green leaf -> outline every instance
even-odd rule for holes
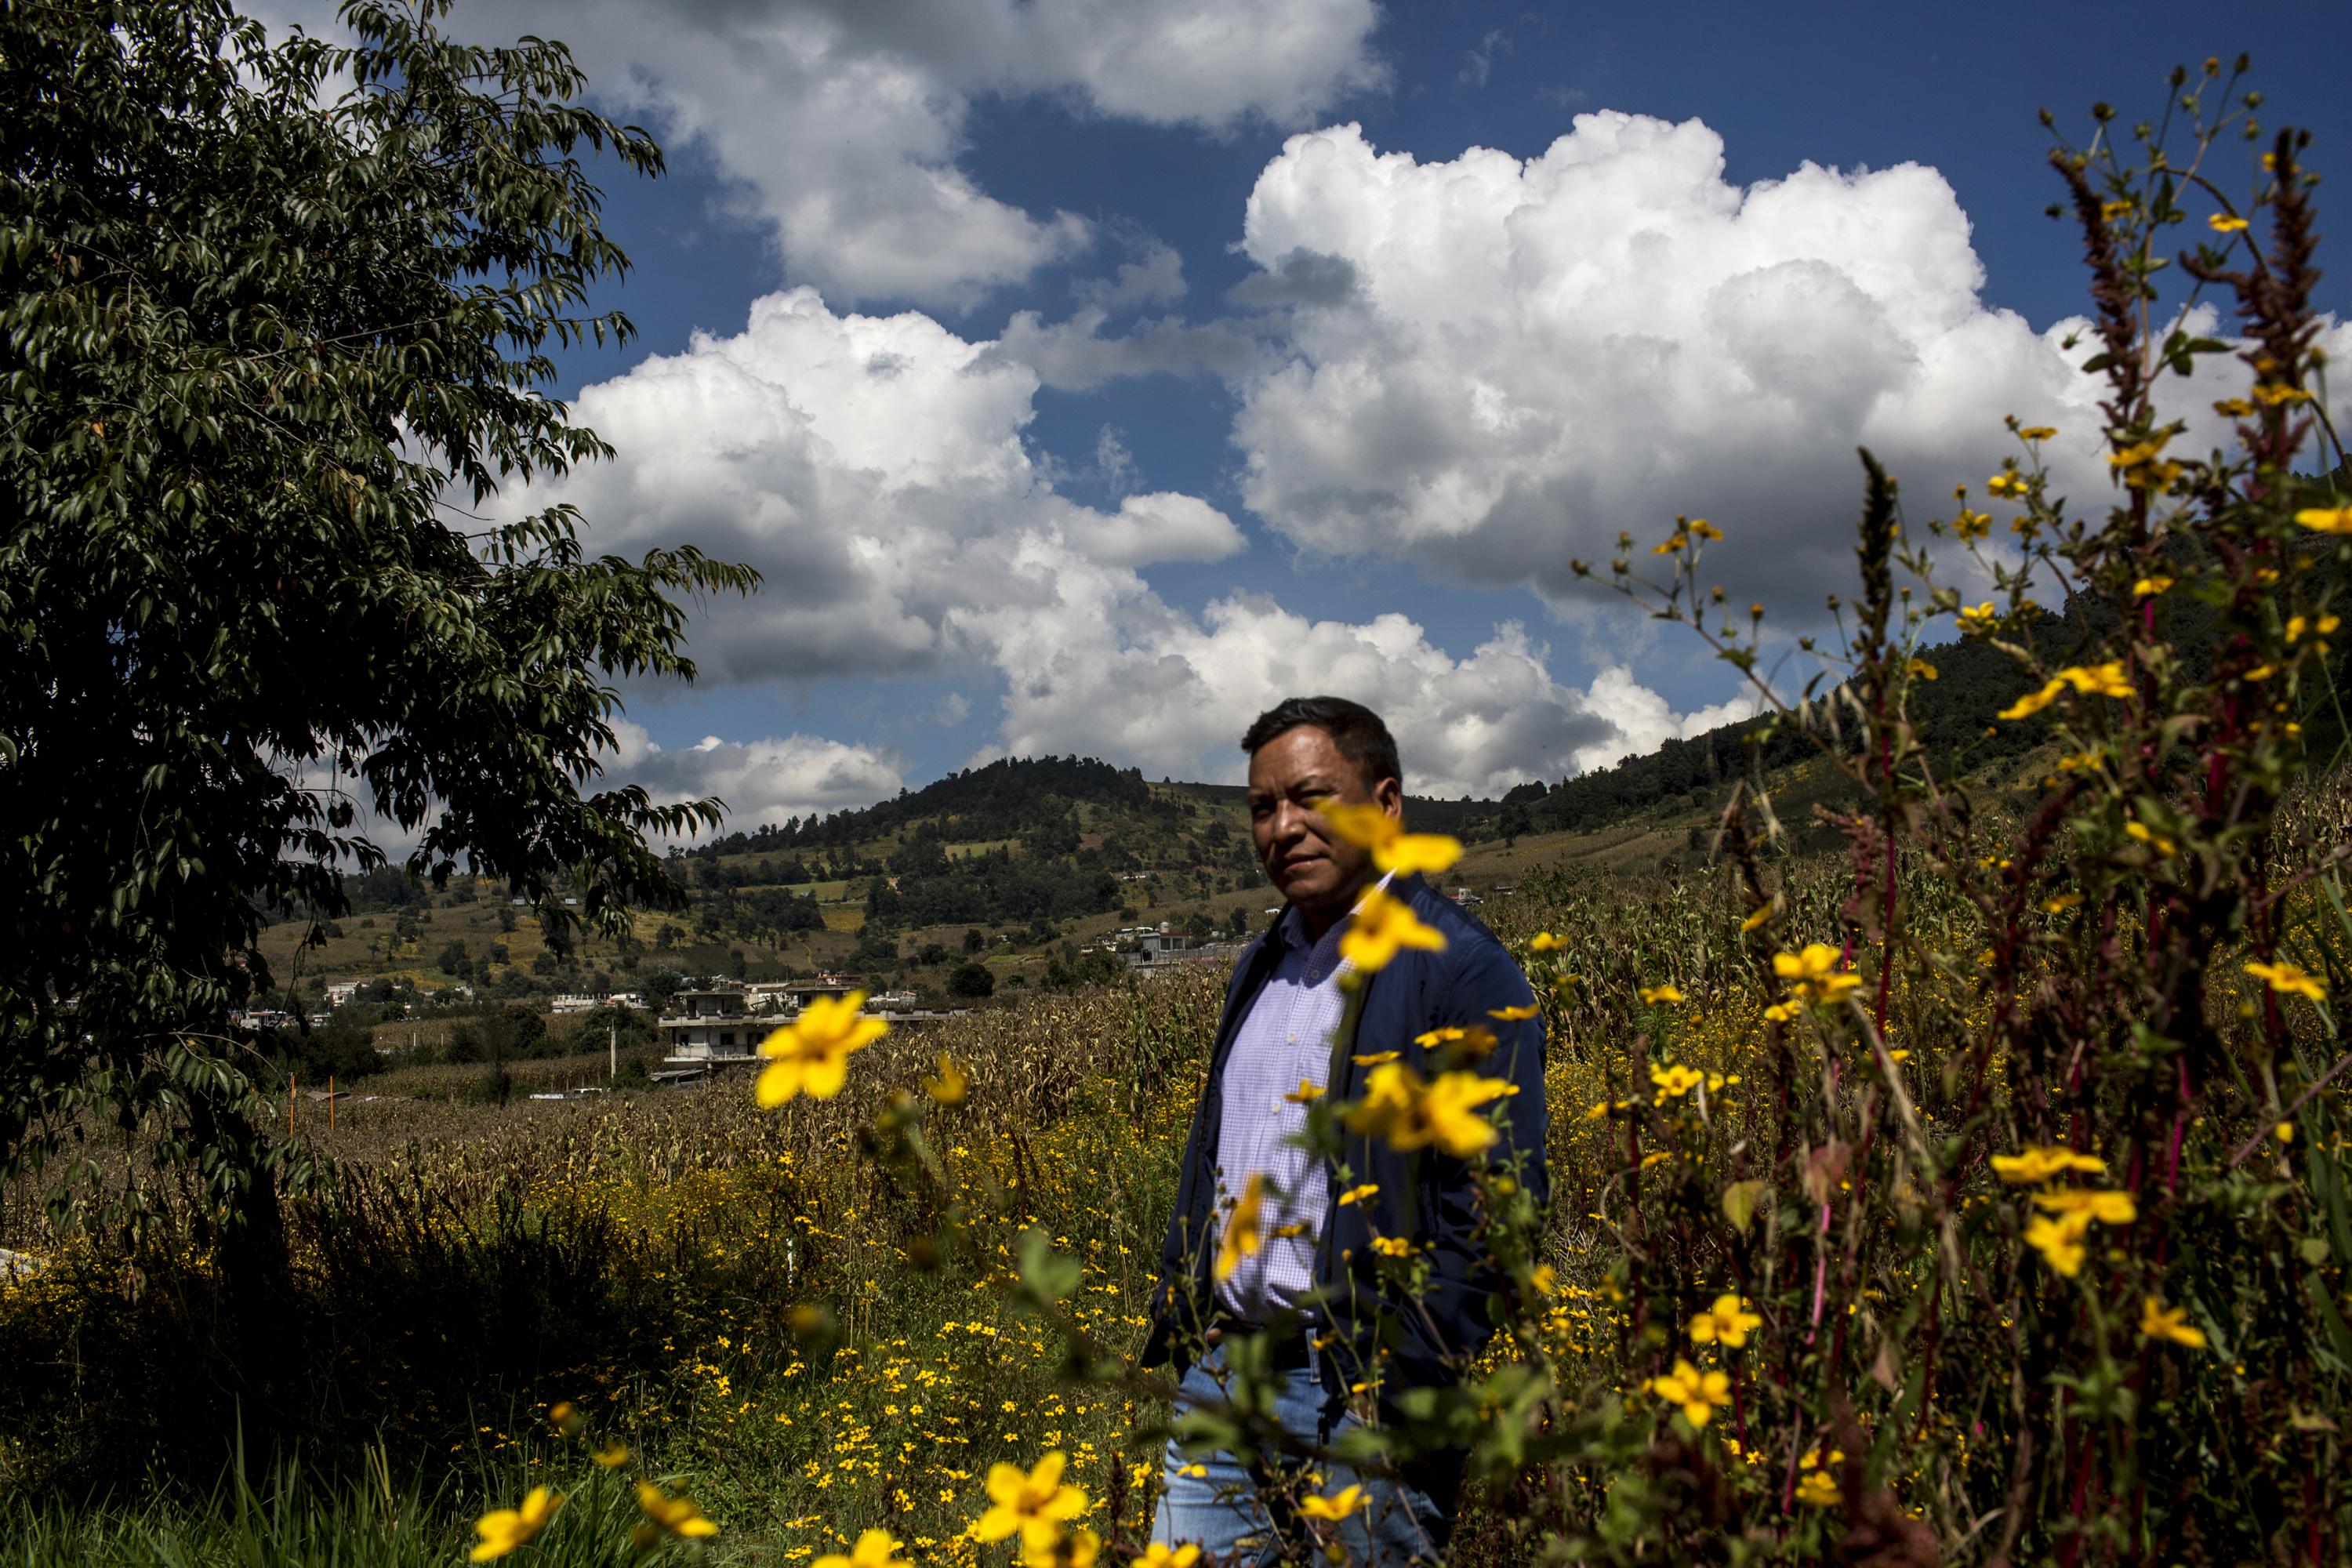
[[[1744,1235],[1750,1227],[1758,1206],[1769,1190],[1768,1182],[1750,1179],[1729,1184],[1722,1194],[1721,1204],[1724,1214],[1737,1230]]]
[[[1083,1268],[1078,1260],[1054,1249],[1050,1237],[1042,1229],[1033,1227],[1022,1233],[1017,1245],[1020,1277],[1030,1292],[1041,1300],[1059,1302],[1075,1294],[1082,1279]]]

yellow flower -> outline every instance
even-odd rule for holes
[[[1383,1256],[1401,1258],[1412,1257],[1418,1249],[1412,1240],[1403,1237],[1376,1237],[1371,1243],[1374,1251]]]
[[[1671,1373],[1649,1380],[1645,1386],[1659,1397],[1680,1407],[1682,1413],[1696,1428],[1706,1426],[1713,1408],[1729,1402],[1730,1397],[1728,1377],[1719,1370],[1701,1372],[1685,1360],[1678,1358]]]
[[[2130,445],[2110,455],[2108,462],[2122,473],[2126,483],[2136,488],[2168,483],[2179,473],[2180,464],[2159,460],[2160,453],[2170,438],[2169,433],[2162,433],[2146,441]]]
[[[616,1468],[626,1463],[629,1457],[629,1450],[625,1444],[616,1441],[592,1456],[593,1462],[604,1468]]]
[[[586,1430],[586,1421],[572,1403],[567,1400],[558,1403],[550,1409],[548,1418],[553,1429],[564,1436],[578,1437]]]
[[[1386,966],[1403,947],[1435,952],[1446,946],[1443,934],[1420,921],[1404,902],[1375,888],[1367,893],[1342,933],[1339,952],[1360,973],[1372,973]]]
[[[1376,1194],[1379,1190],[1378,1184],[1367,1183],[1352,1187],[1340,1194],[1337,1200],[1338,1206],[1347,1206],[1362,1201]]]
[[[1381,1138],[1399,1152],[1433,1144],[1455,1158],[1465,1158],[1492,1145],[1499,1135],[1492,1123],[1475,1113],[1478,1106],[1514,1092],[1513,1086],[1502,1080],[1479,1078],[1466,1072],[1445,1072],[1425,1084],[1408,1066],[1390,1064],[1374,1068],[1367,1081],[1365,1098],[1344,1115],[1346,1125],[1360,1134]]]
[[[2095,667],[2074,667],[2060,670],[2038,691],[2027,694],[1996,716],[2004,721],[2028,717],[2049,706],[2068,687],[2081,693],[2101,695],[2113,699],[2127,699],[2137,694],[2122,661],[2111,661]]]
[[[2002,721],[2013,721],[2032,716],[2048,707],[2065,689],[2065,681],[2053,679],[2038,690],[2022,696],[2011,705],[1998,712],[1996,717]]]
[[[2283,1145],[2291,1144],[2294,1135],[2294,1126],[2292,1121],[2282,1120],[2273,1128],[2273,1136]]]
[[[1794,1021],[1802,1012],[1801,1005],[1792,1000],[1769,1006],[1764,1011],[1763,1016],[1768,1022],[1783,1024]]]
[[[1393,1050],[1373,1053],[1361,1053],[1353,1055],[1350,1059],[1360,1066],[1373,1067],[1401,1059],[1401,1051]]]
[[[1529,941],[1529,950],[1534,952],[1542,952],[1563,949],[1567,944],[1566,940],[1549,931],[1541,931]]]
[[[1406,833],[1399,822],[1376,805],[1366,803],[1350,804],[1327,798],[1317,803],[1315,809],[1344,840],[1370,851],[1374,864],[1381,872],[1403,875],[1418,872],[1434,875],[1450,868],[1461,857],[1464,846],[1451,836]]]
[[[1042,1546],[1024,1544],[1020,1561],[1024,1568],[1095,1568],[1100,1560],[1102,1542],[1093,1531],[1081,1527],[1059,1534]]]
[[[698,1505],[687,1498],[667,1496],[657,1485],[641,1480],[636,1490],[641,1511],[654,1526],[671,1534],[687,1539],[707,1538],[719,1532],[717,1525],[702,1514]]]
[[[2068,668],[2058,672],[2056,678],[2085,694],[2094,694],[2119,700],[2132,698],[2136,693],[2124,663],[2118,659],[2095,666]]]
[[[1087,1502],[1084,1491],[1061,1483],[1067,1456],[1057,1449],[1044,1456],[1032,1472],[1024,1472],[1017,1465],[1003,1462],[992,1465],[985,1484],[992,1506],[971,1525],[972,1533],[984,1543],[1020,1534],[1024,1551],[1048,1550],[1062,1534],[1062,1523],[1085,1512]]]
[[[2283,960],[2273,963],[2249,962],[2242,966],[2246,972],[2267,982],[2272,990],[2280,994],[2299,995],[2315,1002],[2325,1001],[2328,989],[2323,981],[2291,963]]]
[[[1799,953],[1780,952],[1773,959],[1775,974],[1790,984],[1792,1000],[1835,1003],[1861,984],[1861,977],[1840,968],[1843,959],[1839,950],[1824,943],[1810,943]]]
[[[1143,1554],[1131,1559],[1130,1568],[1194,1568],[1201,1555],[1201,1549],[1197,1544],[1188,1543],[1172,1547],[1166,1543],[1153,1542]]]
[[[2049,1213],[2063,1215],[2084,1215],[2102,1224],[2116,1226],[2133,1223],[2137,1216],[2136,1201],[2128,1192],[2064,1188],[2034,1194],[2034,1205]]]
[[[1364,1505],[1363,1488],[1360,1485],[1351,1485],[1330,1496],[1314,1495],[1307,1498],[1300,1503],[1300,1513],[1307,1518],[1330,1522],[1344,1521]]]
[[[2232,234],[2245,230],[2248,226],[2248,220],[2242,217],[2219,213],[2209,216],[2208,225],[2210,229],[2221,234]]]
[[[861,990],[841,996],[811,999],[798,1018],[771,1034],[758,1049],[770,1061],[758,1077],[755,1092],[760,1106],[772,1109],[804,1092],[818,1100],[833,1099],[845,1084],[847,1057],[883,1037],[889,1027],[886,1021],[859,1016],[867,994]]]
[[[2254,399],[2267,405],[2275,407],[2286,404],[2310,401],[2312,395],[2305,389],[2282,384],[2259,384],[2252,389]]]
[[[1473,1058],[1482,1056],[1492,1050],[1496,1042],[1492,1031],[1477,1026],[1444,1026],[1426,1032],[1415,1037],[1415,1044],[1426,1049],[1434,1049],[1442,1046],[1452,1047],[1455,1059]],[[1528,1014],[1531,1016],[1535,1009],[1530,1008]]]
[[[1939,679],[1939,673],[1934,666],[1922,659],[1912,658],[1906,663],[1906,671],[1916,678],[1930,681],[1934,681]]]
[[[2177,853],[2177,847],[2170,839],[2154,832],[2142,823],[2135,821],[2126,823],[2125,830],[2127,837],[2137,842],[2147,845],[2160,856],[2169,857]]]
[[[1662,1068],[1654,1065],[1649,1070],[1650,1079],[1665,1097],[1677,1097],[1689,1092],[1704,1080],[1704,1074],[1697,1069],[1685,1065],[1675,1064]]]
[[[2320,532],[2338,534],[2352,533],[2352,506],[2329,509],[2308,509],[2296,511],[2294,521],[2301,526]]]
[[[1539,1005],[1533,1004],[1488,1010],[1488,1016],[1500,1021],[1508,1022],[1525,1021],[1539,1016],[1541,1010]]]
[[[1992,476],[1988,479],[1986,487],[1989,493],[1997,496],[2014,495],[2021,498],[2029,492],[2029,486],[2023,478],[2013,470],[2004,470]]]
[[[2165,1308],[2158,1297],[2149,1295],[2143,1298],[2143,1314],[2137,1329],[2141,1337],[2175,1342],[2195,1349],[2205,1348],[2208,1339],[2201,1331],[2187,1323],[2185,1308]]]
[[[1774,905],[1769,901],[1751,911],[1742,921],[1739,929],[1742,934],[1748,934],[1759,929],[1769,921],[1774,911]]]
[[[2158,595],[2169,590],[2176,582],[2172,577],[2158,574],[2138,579],[2133,584],[2132,592],[2136,596],[2146,597]]]
[[[469,1561],[482,1563],[506,1555],[536,1537],[564,1500],[543,1485],[530,1490],[520,1509],[494,1510],[478,1519],[476,1528],[481,1541],[469,1552]]]
[[[1719,541],[1724,537],[1720,530],[1703,518],[1691,521],[1687,527],[1689,531],[1694,536],[1711,541]]]
[[[1956,533],[1965,542],[1984,538],[1989,532],[1992,521],[1990,515],[1963,507],[1955,520],[1954,526]]]
[[[1297,1089],[1286,1094],[1284,1098],[1286,1102],[1305,1105],[1322,1096],[1325,1091],[1322,1086],[1315,1084],[1309,1079],[1301,1078]]]
[[[1749,1331],[1760,1328],[1762,1321],[1736,1293],[1725,1293],[1717,1297],[1709,1310],[1694,1317],[1688,1326],[1689,1336],[1695,1343],[1719,1343],[1728,1350],[1743,1348]]]
[[[2028,1225],[2023,1238],[2042,1254],[2047,1263],[2060,1274],[2070,1279],[2079,1274],[2087,1252],[2083,1240],[2093,1216],[2079,1212],[2056,1217],[2038,1216]]]
[[[923,1088],[935,1102],[946,1106],[960,1105],[966,1097],[969,1088],[969,1076],[946,1053],[938,1056],[938,1078],[924,1080]]]
[[[1256,1254],[1262,1244],[1264,1174],[1254,1172],[1249,1174],[1234,1208],[1223,1229],[1214,1269],[1220,1283],[1229,1279],[1243,1260]]]
[[[1639,989],[1640,999],[1646,1005],[1679,1005],[1685,998],[1676,987],[1669,983],[1652,987],[1643,987]]]
[[[1795,1494],[1797,1501],[1812,1506],[1834,1506],[1841,1499],[1836,1483],[1824,1469],[1812,1469],[1802,1474]]]
[[[1993,1155],[1990,1162],[1994,1171],[2003,1181],[2015,1184],[2038,1184],[2072,1169],[2098,1174],[2107,1170],[2104,1159],[2080,1153],[2061,1146],[2028,1146],[2017,1155]]]
[[[2020,437],[2028,441],[2038,441],[2054,438],[2058,433],[2054,427],[2037,426],[2025,427],[2018,431]]]
[[[817,1558],[812,1568],[911,1568],[908,1562],[897,1555],[901,1543],[885,1530],[871,1528],[863,1531],[849,1554],[831,1553]]]

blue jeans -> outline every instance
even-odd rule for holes
[[[1253,1568],[1276,1562],[1277,1542],[1258,1488],[1271,1458],[1251,1466],[1223,1452],[1198,1460],[1189,1460],[1171,1440],[1164,1458],[1164,1489],[1154,1518],[1152,1540],[1168,1545],[1196,1543],[1223,1568]],[[1359,1483],[1364,1488],[1364,1506],[1337,1525],[1286,1519],[1285,1530],[1295,1538],[1309,1526],[1346,1552],[1341,1561],[1360,1568],[1405,1568],[1406,1564],[1436,1563],[1453,1527],[1454,1486],[1440,1484],[1444,1500],[1409,1482],[1360,1475],[1345,1464],[1327,1460],[1317,1467],[1325,1478],[1319,1490],[1328,1497]],[[1360,1422],[1349,1413],[1330,1421],[1314,1352],[1306,1367],[1287,1372],[1277,1394],[1276,1415],[1286,1432],[1306,1442],[1329,1444]],[[1225,1372],[1221,1348],[1184,1372],[1177,1394],[1176,1413],[1223,1400]]]

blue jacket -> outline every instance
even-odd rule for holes
[[[1405,1388],[1453,1382],[1494,1330],[1487,1308],[1500,1279],[1476,1237],[1476,1197],[1466,1163],[1432,1147],[1402,1155],[1378,1140],[1349,1133],[1342,1152],[1352,1183],[1379,1184],[1374,1197],[1342,1208],[1336,1181],[1321,1228],[1315,1269],[1328,1331],[1338,1336],[1333,1352],[1318,1358],[1328,1395],[1342,1400],[1355,1369],[1369,1366],[1385,1327],[1390,1352],[1382,1394],[1390,1400]],[[1544,1026],[1540,1016],[1515,1023],[1494,1019],[1490,1010],[1532,1004],[1528,983],[1499,940],[1460,907],[1415,877],[1397,879],[1389,890],[1447,939],[1443,952],[1407,949],[1367,981],[1353,1042],[1341,1055],[1343,1079],[1326,1088],[1334,1100],[1358,1098],[1366,1071],[1353,1058],[1393,1050],[1426,1079],[1439,1068],[1434,1053],[1413,1043],[1422,1034],[1448,1026],[1480,1026],[1493,1030],[1497,1042],[1475,1070],[1514,1083],[1517,1094],[1502,1101],[1501,1137],[1486,1156],[1500,1163],[1525,1151],[1523,1179],[1539,1205],[1549,1201]],[[1182,1162],[1143,1362],[1184,1363],[1214,1310],[1212,1273],[1218,1227],[1216,1169],[1223,1072],[1236,1036],[1273,969],[1277,954],[1266,932],[1243,954],[1231,982]],[[1382,1299],[1370,1242],[1375,1235],[1412,1237],[1429,1254],[1432,1278],[1419,1310]]]

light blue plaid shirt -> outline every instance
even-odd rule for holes
[[[1294,907],[1286,911],[1268,940],[1281,945],[1280,957],[1237,1032],[1222,1079],[1222,1114],[1217,1157],[1221,1215],[1255,1173],[1265,1176],[1261,1247],[1216,1288],[1219,1304],[1244,1321],[1265,1324],[1282,1310],[1297,1310],[1313,1285],[1314,1255],[1329,1198],[1328,1164],[1289,1141],[1306,1126],[1307,1104],[1290,1100],[1302,1082],[1327,1088],[1330,1036],[1343,1016],[1339,941],[1348,921],[1339,921],[1310,946],[1302,917]]]

